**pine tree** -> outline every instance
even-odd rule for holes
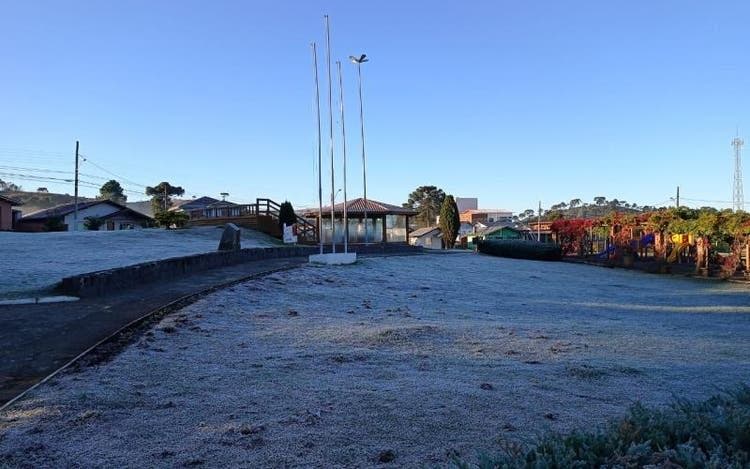
[[[442,233],[444,245],[448,249],[453,249],[460,227],[459,211],[454,198],[452,195],[448,195],[444,200],[440,212],[440,220],[439,225]]]

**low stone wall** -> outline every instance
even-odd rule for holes
[[[68,295],[83,297],[101,296],[115,292],[128,287],[159,281],[167,280],[214,268],[228,266],[251,261],[307,256],[318,252],[315,247],[303,246],[293,247],[253,248],[236,251],[219,251],[181,257],[171,258],[137,264],[129,266],[82,274],[64,278],[58,286],[58,290]]]

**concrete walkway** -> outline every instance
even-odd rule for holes
[[[70,303],[39,304],[0,306],[0,406],[36,383],[90,347],[132,321],[158,308],[187,295],[198,293],[211,287],[239,280],[246,277],[276,269],[299,266],[308,262],[306,257],[257,261],[202,272],[167,282],[146,285],[125,290],[121,293],[104,297],[90,298]]]

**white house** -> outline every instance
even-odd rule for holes
[[[410,244],[414,246],[420,246],[429,249],[442,249],[443,247],[441,231],[439,227],[428,227],[424,228],[421,228],[411,232],[409,235]]]
[[[103,225],[98,229],[108,231],[140,228],[146,226],[151,222],[152,218],[110,200],[95,200],[95,201],[78,202],[77,230],[81,231],[86,230],[85,223],[87,218],[96,218],[101,220]],[[19,219],[19,231],[44,231],[54,219],[64,226],[66,230],[72,231],[76,225],[75,204],[65,204],[31,213]]]

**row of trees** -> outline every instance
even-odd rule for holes
[[[704,207],[696,209],[685,207],[659,209],[641,213],[625,213],[614,211],[605,216],[595,219],[563,219],[553,222],[551,228],[557,235],[558,242],[562,245],[564,253],[583,253],[585,246],[593,235],[607,237],[619,253],[627,254],[632,253],[634,233],[653,234],[654,253],[657,260],[666,261],[671,250],[680,247],[672,245],[671,235],[691,235],[694,240],[693,249],[696,271],[714,265],[720,268],[724,276],[732,276],[739,265],[743,249],[750,240],[750,214],[743,211],[735,212],[729,209],[721,210],[711,207]]]

